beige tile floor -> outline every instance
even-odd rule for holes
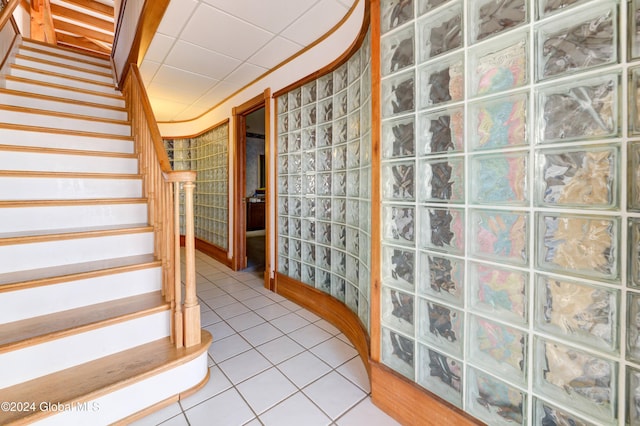
[[[199,425],[233,426],[237,425],[296,426],[332,425],[341,426],[390,426],[399,424],[371,403],[368,378],[363,364],[354,347],[338,329],[309,311],[282,297],[263,288],[263,282],[259,274],[233,271],[202,253],[197,252],[196,270],[198,295],[200,300],[202,326],[213,334],[215,340],[209,350],[210,381],[194,395],[141,419],[136,425]]]

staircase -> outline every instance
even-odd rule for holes
[[[171,340],[171,308],[162,294],[162,263],[154,257],[154,232],[148,224],[148,211],[124,97],[115,90],[109,61],[25,39],[0,84],[0,398],[0,424],[107,424],[135,418],[179,399],[181,395],[204,384],[208,378],[207,351],[212,336],[203,332],[201,344],[179,349]]]

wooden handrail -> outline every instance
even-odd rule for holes
[[[10,20],[12,16],[14,11],[20,2],[20,0],[10,0],[5,6],[0,15],[0,29],[4,28],[4,27]]]
[[[195,271],[195,251],[193,195],[196,177],[196,171],[173,171],[159,130],[137,66],[131,63],[123,89],[127,102],[134,140],[140,163],[140,171],[144,180],[144,194],[149,200],[149,223],[154,227],[155,239],[155,254],[163,263],[163,293],[172,310],[172,338],[176,347],[188,347],[199,344],[201,339],[200,322],[200,310],[196,294]],[[180,249],[180,198],[181,186],[184,192],[185,208],[185,270],[184,303],[182,297]]]

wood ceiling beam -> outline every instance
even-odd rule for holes
[[[66,2],[101,14],[108,17],[113,18],[114,16],[114,8],[110,6],[106,5],[94,0],[63,0]]]
[[[113,44],[113,35],[107,34],[94,30],[81,26],[69,23],[65,21],[54,19],[53,22],[56,30],[78,35],[89,39],[93,39],[111,44]]]
[[[94,52],[97,52],[108,56],[112,50],[106,48],[102,45],[98,43],[86,38],[68,34],[62,33],[57,33],[58,43],[60,45],[64,45]]]
[[[114,29],[114,23],[97,17],[74,10],[58,4],[51,4],[51,12],[54,17],[60,17],[75,21],[79,21],[91,26],[113,33]]]
[[[56,36],[51,13],[49,0],[33,0],[31,3],[31,11],[30,15],[31,23],[31,38],[40,41],[52,44],[56,44]]]

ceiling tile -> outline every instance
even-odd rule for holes
[[[182,34],[181,38],[192,43],[237,59],[245,60],[256,52],[272,38],[273,34],[246,22],[224,13],[210,6],[201,4],[192,17]]]
[[[171,0],[167,9],[158,28],[158,32],[169,36],[176,37],[182,32],[184,26],[199,3],[197,0]]]
[[[228,76],[225,80],[234,83],[245,85],[250,83],[266,72],[268,71],[268,69],[247,63],[244,63]]]
[[[170,50],[176,39],[162,34],[157,34],[153,39],[145,55],[144,59],[157,62],[162,62]]]
[[[204,107],[211,108],[219,103],[242,87],[242,84],[235,84],[224,81],[219,83],[211,89],[195,103],[195,105]]]
[[[234,0],[205,0],[203,1],[238,18],[251,23],[273,33],[278,33],[284,29],[291,22],[301,16],[315,4],[320,0],[298,0],[294,1],[288,0],[246,0],[242,1]]]
[[[281,33],[281,35],[302,44],[306,45],[310,44],[324,35],[338,22],[345,16],[348,10],[345,6],[336,0],[323,0],[306,13],[299,19]],[[321,21],[317,18],[322,15]]]
[[[207,107],[200,106],[196,106],[192,105],[180,113],[174,116],[173,120],[178,121],[185,121],[199,116],[203,114],[208,111]]]
[[[161,65],[160,63],[147,60],[144,60],[139,68],[145,86],[151,82],[157,71]]]
[[[303,46],[292,42],[282,37],[277,37],[272,40],[263,48],[250,58],[249,58],[248,62],[266,68],[270,69],[292,56],[303,48]]]
[[[167,57],[165,63],[171,66],[207,76],[219,80],[223,78],[240,65],[241,61],[217,53],[184,41],[179,41],[173,48]]]
[[[158,98],[150,97],[150,102],[151,102],[153,111],[157,121],[170,121],[174,120],[174,117],[189,106],[170,101]]]

